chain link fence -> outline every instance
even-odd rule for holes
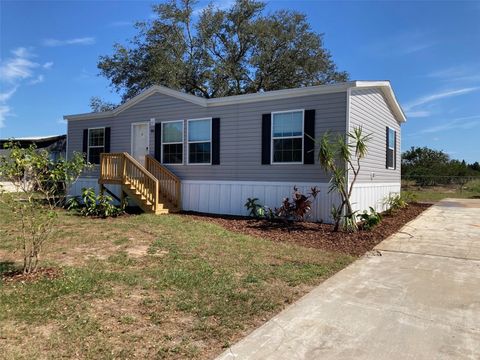
[[[480,186],[480,176],[450,176],[428,175],[407,175],[409,176],[402,175],[402,187],[406,188],[411,187],[426,187],[443,186],[457,188],[461,189],[470,184],[474,184],[478,183],[477,186]]]

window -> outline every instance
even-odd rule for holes
[[[390,169],[394,169],[395,167],[395,155],[396,157],[395,151],[396,131],[393,129],[388,127],[387,130],[387,150],[386,148],[387,154],[387,168]]]
[[[296,110],[294,111],[272,113],[272,163],[303,163],[303,144],[304,110]]]
[[[100,154],[105,152],[105,128],[92,128],[88,130],[88,161],[93,164],[100,164]]]
[[[183,132],[183,121],[182,120],[178,121],[174,121],[162,122],[162,163],[167,164],[183,164],[183,143],[184,139]]]
[[[197,120],[188,120],[188,164],[211,164],[211,119],[201,119]]]

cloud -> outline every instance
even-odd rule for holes
[[[52,62],[47,62],[42,65],[34,60],[37,56],[32,52],[32,48],[19,47],[12,50],[11,51],[12,56],[0,62],[0,83],[2,89],[9,88],[9,90],[0,93],[0,128],[5,127],[5,122],[7,117],[13,116],[12,109],[7,103],[17,91],[21,85],[26,83],[33,85],[43,82],[45,78],[43,74],[38,74],[38,70],[46,69],[50,68],[53,64]]]
[[[480,67],[477,65],[470,65],[462,64],[464,65],[459,65],[436,70],[429,73],[427,77],[434,79],[451,82],[453,81],[460,82],[475,82],[480,81]]]
[[[11,51],[14,56],[7,59],[0,64],[0,78],[4,81],[12,83],[32,77],[34,71],[39,65],[39,64],[29,59],[35,56],[27,49],[23,47],[19,47]]]
[[[380,56],[384,56],[388,57],[402,55],[410,55],[421,52],[435,46],[439,43],[431,39],[431,35],[426,33],[409,31],[409,32],[398,33],[381,39],[378,41],[371,44],[365,48],[369,53],[373,54],[377,57]]]
[[[44,81],[44,75],[41,74],[39,75],[34,79],[29,82],[30,85],[33,85],[41,83]]]
[[[10,90],[9,91],[0,93],[0,103],[3,103],[9,100],[11,97],[16,91],[18,87],[17,85]]]
[[[0,104],[0,128],[4,128],[5,126],[5,121],[7,117],[7,116],[11,115],[11,109],[8,105]]]
[[[425,96],[419,98],[405,105],[404,108],[407,112],[416,107],[430,103],[438,100],[470,93],[476,91],[480,89],[480,87],[466,87],[468,88],[463,88],[452,90],[443,91],[435,93]]]
[[[45,63],[41,66],[45,69],[49,69],[52,68],[52,67],[54,63],[52,62],[47,62]]]
[[[95,43],[95,38],[93,37],[83,37],[81,38],[77,38],[62,40],[50,38],[51,39],[46,39],[43,41],[43,45],[49,47],[54,47],[72,45],[91,45]]]
[[[67,120],[63,119],[59,119],[58,121],[57,119],[57,123],[63,125],[64,125],[68,124]]]
[[[465,130],[471,129],[480,126],[480,115],[473,115],[475,116],[470,116],[457,118],[449,120],[445,123],[427,128],[420,131],[420,133],[435,133],[450,130],[460,129]]]
[[[420,110],[416,111],[406,111],[406,113],[407,117],[412,118],[416,118],[429,117],[431,114],[431,112],[427,110]]]

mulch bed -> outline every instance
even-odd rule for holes
[[[61,276],[61,270],[53,268],[39,268],[33,273],[29,274],[25,274],[20,270],[14,270],[3,273],[0,277],[4,282],[33,282],[45,279],[51,280],[57,278]]]
[[[383,214],[382,223],[371,230],[362,230],[356,233],[333,232],[333,225],[329,224],[303,222],[289,228],[280,223],[273,223],[263,220],[257,220],[245,217],[227,216],[220,216],[187,212],[182,215],[192,218],[215,223],[231,231],[268,239],[275,241],[293,243],[307,247],[323,249],[328,251],[341,252],[355,256],[360,256],[371,250],[380,242],[396,232],[404,225],[414,219],[432,204],[413,203],[405,208],[397,211],[393,214]]]

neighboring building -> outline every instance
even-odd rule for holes
[[[330,176],[321,169],[317,159],[317,150],[311,137],[317,138],[326,132],[346,134],[356,126],[362,126],[365,132],[372,134],[368,155],[363,164],[352,199],[356,209],[362,210],[372,206],[379,210],[383,208],[382,200],[391,193],[400,192],[400,126],[406,119],[388,81],[354,81],[338,84],[298,88],[210,99],[206,99],[155,85],[112,111],[64,116],[68,123],[68,153],[84,152],[91,163],[98,164],[93,171],[83,175],[71,189],[71,194],[79,194],[81,187],[94,186],[99,182],[118,195],[123,194],[121,189],[136,200],[144,209],[161,213],[172,207],[199,212],[242,215],[247,213],[243,205],[248,197],[257,197],[261,203],[273,207],[279,206],[283,198],[291,195],[294,184],[305,191],[316,185],[321,191],[314,204],[313,220],[329,221],[332,204],[337,201],[336,195],[328,192]],[[154,195],[157,185],[160,195]],[[113,154],[100,156],[101,152]]]
[[[19,144],[23,148],[27,148],[33,144],[35,144],[38,149],[44,149],[48,151],[51,159],[57,161],[58,159],[66,157],[66,135],[56,135],[52,136],[11,138],[7,139],[0,139],[0,157],[9,155],[10,150],[4,148],[4,145],[12,141]],[[5,181],[0,177],[0,189],[4,191],[11,192],[18,191],[12,183]]]
[[[3,155],[8,154],[9,150],[4,149],[4,145],[9,142],[12,141],[19,144],[23,148],[27,148],[33,144],[36,145],[37,149],[44,149],[48,151],[50,155],[51,159],[55,161],[61,158],[65,158],[66,154],[66,140],[67,136],[65,135],[59,135],[36,137],[23,137],[4,139],[0,139],[0,156]]]

